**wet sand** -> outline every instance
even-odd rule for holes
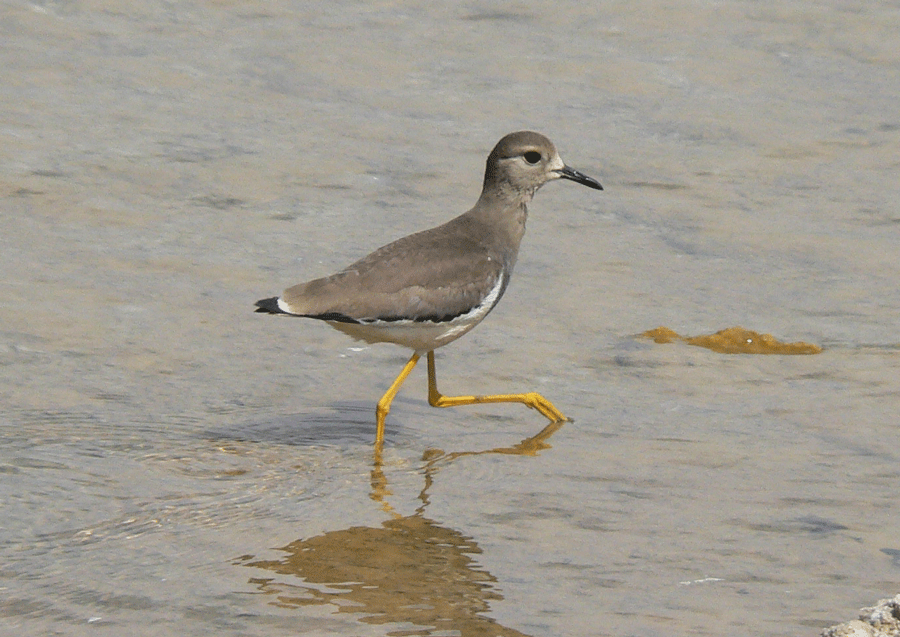
[[[334,635],[815,635],[875,600],[895,595],[900,569],[898,414],[900,410],[899,179],[900,17],[891,4],[652,3],[426,6],[402,4],[151,3],[9,2],[0,12],[0,268],[0,479],[1,632],[18,635]],[[383,466],[373,464],[374,405],[409,355],[397,347],[360,345],[322,325],[254,315],[253,302],[296,282],[330,273],[392,239],[439,223],[471,207],[478,195],[486,155],[502,134],[535,129],[553,138],[566,162],[603,182],[604,193],[551,183],[536,194],[514,279],[497,310],[471,334],[437,354],[446,393],[539,391],[575,421],[556,429],[518,404],[437,410],[427,407],[424,370],[415,370],[391,408]],[[811,356],[723,354],[681,341],[662,345],[637,335],[661,325],[686,335],[709,335],[731,326],[823,348]]]

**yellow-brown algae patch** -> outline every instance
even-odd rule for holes
[[[670,343],[676,340],[682,340],[689,344],[707,348],[718,353],[733,354],[758,354],[803,355],[817,354],[821,352],[822,348],[814,344],[802,342],[786,343],[779,341],[769,334],[763,334],[737,326],[725,329],[711,335],[704,335],[692,337],[682,337],[672,330],[663,326],[644,332],[641,336],[651,338],[657,343]]]
[[[663,326],[659,327],[645,332],[640,336],[653,339],[657,344],[664,344],[671,343],[677,340],[682,340],[682,337],[673,330]]]

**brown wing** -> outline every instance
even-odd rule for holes
[[[408,236],[381,248],[334,275],[294,286],[285,291],[282,298],[292,313],[307,316],[335,316],[353,320],[382,319],[445,320],[467,312],[478,305],[496,286],[502,277],[503,265],[498,256],[472,238],[472,232],[462,224],[450,224]]]

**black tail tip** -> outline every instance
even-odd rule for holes
[[[272,298],[262,299],[256,302],[255,305],[258,309],[254,310],[258,313],[280,314],[285,313],[280,308],[278,304],[279,297],[270,297]]]

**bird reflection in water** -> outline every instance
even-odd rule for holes
[[[266,577],[253,578],[249,581],[262,592],[273,596],[272,604],[287,608],[332,605],[340,612],[357,614],[359,621],[372,625],[397,624],[388,635],[427,636],[453,631],[464,636],[501,636],[524,637],[524,633],[502,626],[486,615],[492,602],[504,599],[496,588],[496,578],[478,564],[475,557],[482,552],[475,539],[424,516],[429,500],[428,491],[442,466],[468,455],[499,454],[534,456],[551,446],[546,442],[564,423],[550,423],[536,435],[510,447],[471,452],[428,451],[423,458],[424,486],[418,497],[422,502],[413,515],[403,516],[396,512],[386,499],[391,495],[379,450],[373,463],[371,496],[391,517],[378,528],[360,526],[328,532],[319,536],[295,541],[279,549],[285,555],[279,560],[255,560],[251,557],[240,558],[239,564],[298,578],[296,582]]]

